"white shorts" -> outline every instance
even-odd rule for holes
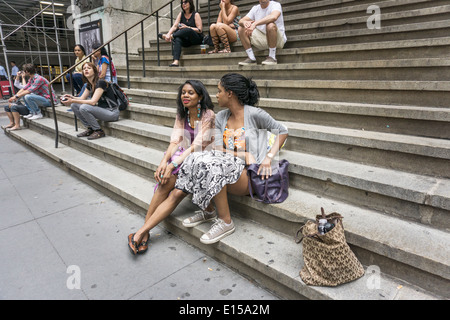
[[[251,45],[255,47],[255,49],[260,50],[268,49],[268,43],[266,34],[257,28],[255,28],[253,32],[251,38],[250,36]],[[283,35],[279,29],[277,31],[277,41],[276,48],[280,49],[284,47],[285,42]]]

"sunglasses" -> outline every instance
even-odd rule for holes
[[[181,4],[186,4],[190,2],[187,1],[182,1]]]

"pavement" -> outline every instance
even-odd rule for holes
[[[149,250],[143,255],[133,256],[127,246],[127,235],[139,229],[145,218],[74,177],[53,163],[9,137],[1,131],[0,138],[0,300],[174,300],[279,300],[279,298],[159,226],[152,230]],[[0,117],[0,125],[6,125],[8,121],[4,113]]]

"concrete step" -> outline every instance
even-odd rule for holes
[[[402,59],[429,58],[445,58],[450,50],[450,38],[447,37],[392,41],[383,41],[370,43],[346,44],[340,44],[325,46],[316,46],[301,48],[290,48],[277,50],[277,58],[280,63],[286,63],[352,61],[379,60]],[[183,48],[182,57],[182,65],[189,66],[231,65],[245,59],[246,55],[239,42],[231,45],[232,49],[232,54],[216,54],[205,56],[201,55],[198,47]],[[168,66],[172,61],[171,48],[161,46],[160,66]],[[157,66],[156,52],[156,48],[145,48],[145,54],[146,66]],[[139,49],[140,57],[130,57],[130,66],[142,66],[142,49]],[[254,52],[259,59],[262,59],[268,55],[268,50]]]
[[[267,72],[267,66],[260,65],[244,68],[235,63],[231,63],[227,65],[213,65],[217,59],[211,54],[203,57],[204,66],[192,66],[188,63],[183,63],[184,69],[177,68],[146,66],[146,77],[179,77],[186,73],[194,79],[201,78],[219,79],[225,74],[231,72],[238,72],[244,75],[255,79],[286,80],[376,80],[414,81],[418,79],[425,81],[450,81],[450,60],[439,58],[426,58],[408,59],[326,62],[292,63],[286,64],[282,63],[270,67],[271,72]],[[143,75],[142,61],[134,60],[129,66],[130,76],[139,77]],[[244,54],[231,53],[226,56],[226,60],[241,60],[245,59]],[[118,68],[119,74],[126,75],[127,68]],[[208,72],[205,73],[205,65],[208,65]]]
[[[405,105],[435,107],[450,107],[450,102],[447,95],[450,90],[450,81],[378,81],[370,80],[364,81],[350,80],[274,80],[254,79],[257,85],[262,98],[284,98],[308,100],[331,101],[359,103]],[[165,91],[176,91],[181,83],[190,78],[188,73],[182,73],[182,77],[161,77],[155,78],[131,77],[129,87],[126,76],[118,76],[120,86],[124,88],[145,89]],[[209,92],[216,92],[218,79],[196,78],[204,83]],[[269,66],[265,66],[268,72],[273,69]],[[242,67],[242,70],[250,69],[253,67]],[[184,71],[184,67],[179,67],[180,72]]]
[[[357,15],[348,17],[342,14],[342,9],[336,9],[332,12],[337,18],[326,17],[327,11],[321,11],[316,13],[320,21],[302,23],[301,15],[285,16],[286,25],[286,34],[288,38],[285,48],[294,48],[329,45],[345,44],[353,44],[365,42],[394,41],[409,39],[448,37],[450,6],[446,5],[436,6],[410,10],[401,7],[398,12],[385,13],[381,15],[382,27],[378,29],[368,28],[367,23],[369,16],[366,12],[367,5],[359,5],[364,10],[356,11]],[[158,42],[161,50],[170,50],[170,43],[156,39],[148,41],[150,48],[155,47]],[[234,46],[233,51],[243,51],[239,40]],[[204,34],[208,33],[209,28],[204,21]],[[390,5],[396,5],[399,1],[391,1]],[[406,1],[402,1],[403,5],[408,5]],[[290,19],[293,24],[288,26]]]
[[[450,173],[447,169],[450,165],[450,140],[428,138],[388,133],[384,133],[292,122],[281,122],[289,128],[289,137],[284,150],[292,150],[344,160],[391,169],[437,177],[450,178]],[[121,139],[161,150],[166,150],[176,113],[174,108],[161,107],[132,103],[127,113],[123,112],[121,116],[122,121],[105,124],[106,131],[110,134]],[[73,113],[67,113],[64,107],[57,108],[58,120],[73,125],[74,121]]]
[[[401,134],[450,139],[450,110],[446,108],[441,108],[371,104],[362,104],[345,102],[296,100],[289,99],[261,98],[258,105],[279,120],[293,122],[297,122],[361,130]],[[128,117],[137,120],[157,124],[173,127],[173,119],[167,119],[167,113],[171,110],[174,118],[177,91],[161,91],[137,89],[124,89],[135,104],[130,109],[132,111]],[[217,98],[212,94],[211,99],[216,105],[216,112],[221,110],[217,107]],[[151,105],[151,108],[142,107],[137,104]],[[159,109],[154,107],[159,105],[164,109]]]
[[[251,201],[249,197],[238,197],[238,200],[256,208],[261,207],[276,219],[291,220],[291,229],[300,227],[306,220],[315,217],[317,205],[325,207],[327,211],[336,209],[344,215],[344,223],[348,241],[355,253],[363,259],[383,255],[388,261],[381,259],[378,268],[384,271],[392,261],[403,261],[401,273],[414,274],[414,279],[431,288],[433,293],[427,292],[404,281],[381,273],[381,286],[375,289],[368,287],[368,278],[363,278],[336,288],[306,287],[297,274],[302,267],[301,246],[294,244],[293,236],[269,228],[241,215],[233,216],[237,229],[235,233],[212,246],[206,246],[199,243],[198,239],[209,226],[201,225],[192,229],[187,229],[181,226],[181,221],[196,208],[185,199],[165,224],[169,230],[239,270],[243,273],[259,281],[265,286],[286,297],[291,298],[302,296],[313,299],[405,299],[433,299],[448,295],[448,233],[436,229],[390,217],[372,211],[350,206],[338,201],[318,197],[292,188],[290,196],[284,204],[265,206]],[[56,149],[53,138],[43,135],[31,130],[22,130],[8,133],[13,137],[47,156],[79,177],[94,185],[116,199],[132,205],[135,209],[142,213],[146,211],[154,184],[150,180],[106,161],[64,145]],[[109,138],[86,142],[99,148],[115,148],[117,139]],[[83,140],[75,137],[72,127],[66,129],[61,125],[61,134],[76,140]],[[155,152],[148,152],[148,161],[155,161]],[[132,157],[136,153],[135,149],[130,149],[125,152]],[[426,275],[430,271],[433,275],[433,285]],[[31,122],[43,126],[46,119]]]
[[[283,150],[278,157],[290,160],[290,182],[292,186],[298,189],[356,204],[382,211],[388,214],[443,229],[450,230],[450,226],[448,217],[450,209],[450,179],[433,177],[410,173],[343,160],[337,160],[333,153],[318,151],[319,155],[304,152],[300,149]],[[162,151],[167,148],[170,138],[170,128],[162,127],[126,119],[115,122],[103,124],[106,133],[133,143],[142,143],[144,146]],[[32,125],[39,126],[47,131],[52,131],[53,120],[46,119],[38,122],[32,122]],[[447,142],[447,149],[443,150],[441,161],[448,163],[449,146]],[[377,141],[371,141],[366,137],[365,142],[369,141],[375,145],[368,147],[368,152],[376,147]],[[300,140],[295,129],[291,140]],[[384,151],[387,155],[383,157],[396,156],[395,152]],[[328,142],[336,149],[337,142]],[[316,150],[312,147],[305,152],[312,152]],[[69,124],[68,129],[73,131],[73,125]],[[328,140],[332,140],[337,137],[333,134]],[[391,141],[395,139],[401,140],[401,137],[392,137]],[[386,147],[390,141],[384,141]],[[417,155],[408,155],[412,159]],[[322,141],[315,142],[313,142],[320,145]],[[349,137],[339,137],[344,140]],[[309,130],[308,135],[314,133]],[[130,146],[123,149],[129,150]],[[81,139],[75,139],[76,143]]]

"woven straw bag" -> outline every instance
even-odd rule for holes
[[[364,268],[349,247],[345,239],[344,230],[342,222],[343,217],[338,213],[334,212],[326,216],[322,207],[322,215],[316,216],[316,221],[308,221],[297,233],[297,243],[303,242],[303,252],[304,266],[300,271],[300,277],[307,285],[322,286],[335,286],[352,281],[361,277],[364,275]],[[335,227],[323,235],[318,234],[318,219],[327,219],[329,222],[334,223]],[[298,238],[300,232],[302,237]]]

